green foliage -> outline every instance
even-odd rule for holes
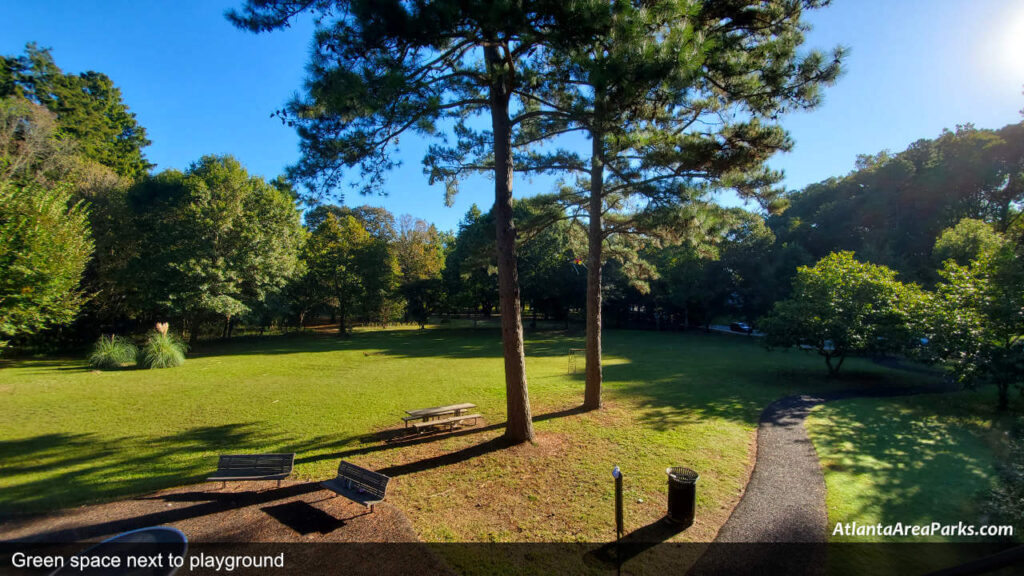
[[[20,184],[0,179],[0,348],[12,337],[34,333],[47,327],[72,322],[84,299],[77,287],[93,249],[85,207],[80,203],[73,203],[67,186],[46,187],[37,183]]]
[[[170,315],[189,320],[194,328],[202,320],[219,317],[228,321],[246,312],[283,288],[300,269],[299,252],[305,235],[294,199],[287,193],[248,173],[237,160],[229,156],[204,156],[184,173],[167,171],[142,181],[129,191],[128,204],[132,213],[138,247],[128,268],[125,281],[136,287],[136,307],[143,316]]]
[[[1024,260],[1019,246],[1005,245],[1000,249],[980,256],[965,267],[949,259],[939,273],[942,279],[926,300],[924,323],[928,331],[929,343],[924,352],[926,357],[945,364],[952,369],[959,381],[967,385],[994,384],[999,391],[999,409],[1006,410],[1009,404],[1009,391],[1012,385],[1024,389],[1024,269]]]
[[[851,250],[867,260],[892,267],[912,279],[929,283],[934,280],[933,248],[941,232],[966,218],[987,222],[996,231],[1006,231],[1021,224],[1020,207],[1024,197],[1024,122],[996,130],[980,129],[967,125],[944,131],[938,138],[918,140],[901,153],[859,157],[855,172],[815,184],[787,197],[791,205],[784,214],[771,220],[771,227],[781,241],[799,244],[816,259],[834,251]],[[967,224],[973,232],[985,234],[974,224]],[[963,236],[969,230],[962,228],[956,234]]]
[[[447,257],[442,275],[448,297],[448,306],[458,309],[469,309],[482,311],[487,317],[498,303],[497,273],[493,245],[493,220],[490,214],[485,214],[474,204],[469,209],[461,222],[450,252]]]
[[[933,260],[939,265],[951,258],[956,264],[966,265],[971,261],[985,255],[991,255],[1004,244],[1004,239],[990,224],[978,219],[965,218],[952,227],[943,231],[936,241],[933,250]]]
[[[97,369],[116,369],[134,363],[138,360],[139,350],[131,340],[115,335],[102,336],[96,341],[88,358],[89,365]]]
[[[135,116],[122,101],[121,92],[105,74],[91,71],[75,75],[64,73],[56,64],[48,49],[40,49],[33,43],[28,43],[24,55],[0,57],[0,79],[0,97],[20,96],[45,107],[56,115],[60,131],[76,142],[82,154],[91,160],[108,167],[120,176],[135,180],[144,175],[152,166],[145,158],[142,149],[150,144],[145,129],[137,123]]]
[[[806,346],[823,356],[831,374],[836,375],[847,355],[901,351],[911,345],[922,299],[920,290],[916,285],[899,283],[895,272],[886,267],[857,261],[852,252],[837,252],[824,258],[811,267],[798,268],[790,298],[776,303],[771,313],[760,322],[761,329],[766,332],[768,345],[774,347]],[[838,364],[833,365],[833,359],[838,359]]]
[[[303,259],[308,267],[309,282],[307,288],[320,295],[319,299],[333,309],[339,320],[339,333],[345,333],[349,321],[360,311],[368,321],[384,324],[397,318],[402,313],[395,298],[399,272],[398,262],[386,241],[371,235],[359,220],[351,215],[338,216],[332,213],[327,215],[310,235],[303,251]]]
[[[139,353],[138,361],[140,366],[147,369],[177,367],[184,364],[187,346],[180,338],[173,334],[154,331],[149,334],[145,343]]]

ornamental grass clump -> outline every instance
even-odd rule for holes
[[[136,361],[139,349],[129,339],[114,335],[101,336],[94,345],[88,359],[89,363],[93,368],[106,370],[121,368]]]
[[[144,346],[139,355],[139,365],[145,368],[165,368],[181,366],[185,360],[186,345],[180,338],[168,333],[168,323],[158,323],[154,332],[150,333]]]

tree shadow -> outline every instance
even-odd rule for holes
[[[502,358],[501,332],[496,329],[433,328],[425,330],[402,330],[362,332],[345,339],[323,334],[301,333],[286,335],[241,337],[231,340],[202,343],[189,355],[194,358],[247,355],[268,355],[349,351],[362,351],[365,357],[398,358],[440,357],[447,358]],[[570,347],[583,346],[581,337],[560,333],[536,334],[526,342],[526,355],[538,357],[567,355]]]
[[[57,433],[0,442],[0,455],[6,482],[0,486],[0,517],[29,514],[41,510],[66,507],[202,481],[216,466],[215,453],[246,451],[284,451],[291,439],[280,434],[268,434],[264,428],[254,423],[238,423],[215,426],[202,426],[181,433],[157,438],[133,437],[107,438],[92,434]]]
[[[976,497],[989,491],[997,475],[984,455],[991,452],[983,437],[990,432],[981,421],[965,418],[965,411],[955,398],[940,398],[920,405],[909,398],[894,401],[842,403],[832,405],[828,413],[828,425],[815,427],[812,435],[816,445],[826,447],[822,465],[827,472],[871,479],[872,487],[869,495],[854,494],[845,504],[852,508],[852,517],[833,520],[846,521],[877,519],[884,524],[925,524],[935,521],[955,525],[959,522],[982,524],[982,514],[969,503]]]
[[[142,527],[170,524],[224,512],[297,497],[322,490],[318,483],[302,483],[260,491],[230,493],[231,498],[218,498],[188,507],[169,509],[126,518],[96,523],[80,527],[37,533],[29,537],[16,540],[14,542],[72,542],[93,539],[124,532]],[[289,517],[287,512],[294,512],[295,507],[278,511],[283,517]],[[321,528],[327,524],[320,523]]]
[[[404,441],[395,441],[387,442],[388,430],[368,435],[368,437],[377,439],[380,443],[373,445],[335,452],[331,452],[296,458],[295,463],[308,463],[334,459],[342,460],[354,457],[414,446],[501,430],[506,426],[506,421],[482,426],[476,426],[457,430],[453,432],[440,433],[411,437]],[[539,414],[533,417],[533,422],[539,422],[583,414],[587,412],[582,406],[575,406],[565,409]],[[321,443],[317,446],[323,447]]]

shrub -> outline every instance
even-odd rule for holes
[[[150,333],[139,357],[139,365],[145,368],[161,368],[176,367],[182,365],[185,360],[186,344],[173,334],[157,331]]]
[[[114,335],[101,336],[94,345],[88,359],[91,366],[97,369],[116,369],[136,361],[138,349],[129,339]]]

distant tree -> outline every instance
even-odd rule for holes
[[[401,271],[403,282],[434,278],[439,278],[444,265],[444,249],[442,237],[434,225],[409,215],[403,215],[398,221],[398,230],[394,243],[394,247]]]
[[[352,208],[333,204],[319,204],[307,212],[305,219],[307,228],[312,230],[325,220],[327,216],[332,214],[337,217],[351,216],[357,219],[372,236],[390,242],[394,240],[396,235],[395,226],[395,218],[386,208],[365,205]]]
[[[470,309],[481,312],[485,316],[490,316],[498,301],[498,287],[493,244],[491,236],[493,221],[474,204],[469,209],[460,224],[450,252],[447,256],[442,276],[448,298],[448,305],[456,309]]]
[[[984,255],[990,255],[999,249],[1005,242],[1004,238],[989,224],[981,220],[965,218],[954,226],[943,231],[936,241],[933,250],[933,260],[940,265],[947,260],[952,259],[956,264],[964,266]]]
[[[784,214],[770,218],[770,225],[780,242],[800,246],[816,260],[833,251],[851,250],[867,260],[894,268],[910,278],[930,283],[936,280],[932,251],[941,232],[966,218],[987,222],[996,232],[1009,232],[1021,224],[1020,208],[1024,202],[1024,124],[1018,123],[995,130],[980,129],[967,125],[945,131],[935,139],[920,139],[901,152],[859,156],[855,170],[848,175],[813,184],[787,197],[790,205]]]
[[[326,217],[312,233],[304,248],[304,257],[316,291],[323,295],[323,299],[333,309],[338,320],[338,335],[347,335],[348,323],[360,311],[371,312],[380,309],[382,295],[381,291],[396,274],[396,267],[393,259],[389,262],[381,262],[381,241],[373,237],[356,218],[350,215],[339,217],[332,214]]]
[[[733,208],[730,213],[734,221],[719,248],[721,268],[726,275],[730,301],[730,312],[737,313],[743,320],[752,323],[769,311],[773,303],[784,298],[787,293],[792,271],[806,262],[791,262],[792,256],[786,254],[787,248],[776,243],[774,235],[762,215]]]
[[[761,329],[767,333],[767,345],[774,347],[806,346],[816,351],[825,359],[830,375],[837,376],[846,357],[853,354],[866,354],[899,351],[911,344],[914,337],[914,324],[921,308],[922,297],[917,285],[900,283],[895,272],[885,267],[857,261],[851,252],[839,252],[827,256],[811,267],[802,267],[797,270],[790,298],[776,303],[771,313],[760,321]]]
[[[86,211],[82,204],[73,202],[68,186],[46,187],[36,182],[19,183],[0,178],[0,350],[13,337],[31,334],[48,327],[72,322],[83,302],[83,296],[79,289],[79,283],[93,248]]]
[[[996,386],[999,394],[998,410],[1006,410],[1009,405],[1009,391],[1012,385],[1024,390],[1024,259],[1019,246],[1005,244],[997,250],[982,253],[967,265],[960,265],[951,259],[946,261],[940,273],[942,280],[926,301],[926,322],[929,341],[923,352],[926,357],[949,366],[960,381],[969,386],[991,384]]]
[[[56,64],[48,49],[40,48],[29,42],[24,55],[0,57],[0,97],[20,96],[45,107],[55,114],[61,131],[75,141],[84,156],[111,169],[120,176],[135,180],[146,174],[152,166],[145,158],[142,149],[150,144],[144,129],[122,99],[121,92],[105,74],[90,71],[75,75],[64,73]]]
[[[218,317],[224,320],[224,336],[229,335],[234,319],[282,288],[299,270],[298,254],[304,235],[293,197],[251,175],[231,156],[204,156],[184,173],[168,171],[142,181],[130,191],[129,200],[140,241],[137,255],[127,271],[137,287],[138,304],[141,314],[151,316],[168,314],[187,319],[191,327],[190,337],[195,339],[201,321]]]

